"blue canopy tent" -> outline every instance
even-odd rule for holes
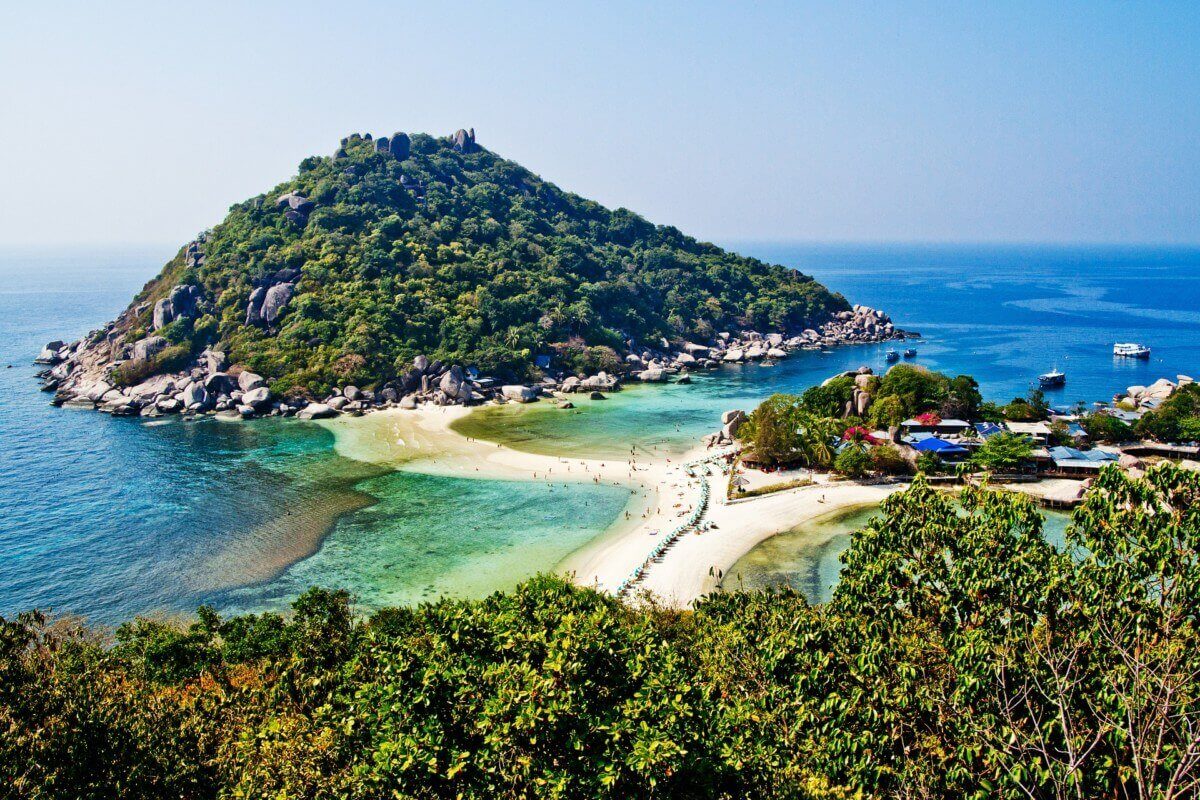
[[[930,435],[908,443],[919,452],[926,452],[933,453],[943,458],[964,455],[969,452],[966,448]]]

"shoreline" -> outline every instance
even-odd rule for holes
[[[392,468],[432,474],[502,480],[600,482],[629,488],[630,497],[623,511],[595,537],[553,566],[553,571],[569,575],[575,583],[614,594],[631,571],[646,559],[662,532],[679,524],[695,507],[700,479],[687,476],[683,464],[708,452],[700,443],[681,456],[648,457],[641,454],[618,460],[545,455],[520,450],[503,443],[468,438],[455,431],[451,424],[474,411],[465,407],[424,406],[414,410],[384,410],[356,419],[340,418],[319,423],[335,433],[335,449],[345,457]],[[908,484],[867,485],[825,481],[731,504],[717,491],[704,519],[715,524],[713,530],[688,532],[648,573],[637,594],[648,591],[660,602],[682,608],[717,588],[717,579],[708,573],[710,568],[724,572],[762,541],[815,519],[858,506],[875,504]]]

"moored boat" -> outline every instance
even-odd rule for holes
[[[1066,381],[1065,374],[1055,369],[1050,372],[1042,374],[1038,376],[1038,380],[1040,388],[1055,388],[1064,386]]]
[[[899,360],[899,353],[895,350],[889,349],[885,354],[885,358],[887,362],[894,362]]]
[[[1113,347],[1113,352],[1114,356],[1142,359],[1149,359],[1150,355],[1150,348],[1137,343],[1115,343]]]
[[[903,354],[905,358],[914,358],[917,354],[917,350],[913,348],[907,348]]]

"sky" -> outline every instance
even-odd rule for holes
[[[291,175],[305,155],[331,153],[350,132],[422,131],[442,135],[473,125],[480,144],[579,194],[714,241],[1200,243],[1200,3],[849,3],[402,2],[40,3],[8,0],[0,6],[0,246],[181,242],[220,221],[229,205],[267,190]]]

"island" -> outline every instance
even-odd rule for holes
[[[561,189],[479,145],[471,128],[446,137],[402,133],[346,136],[332,155],[305,158],[293,178],[233,207],[223,221],[185,245],[115,320],[75,342],[49,341],[38,357],[43,390],[54,393],[53,403],[89,406],[118,416],[219,413],[241,417],[276,415],[316,418],[383,408],[533,400],[544,391],[614,391],[627,380],[660,382],[726,363],[785,358],[791,350],[905,338],[884,312],[851,303],[799,271],[734,254],[622,209],[612,210]]]

